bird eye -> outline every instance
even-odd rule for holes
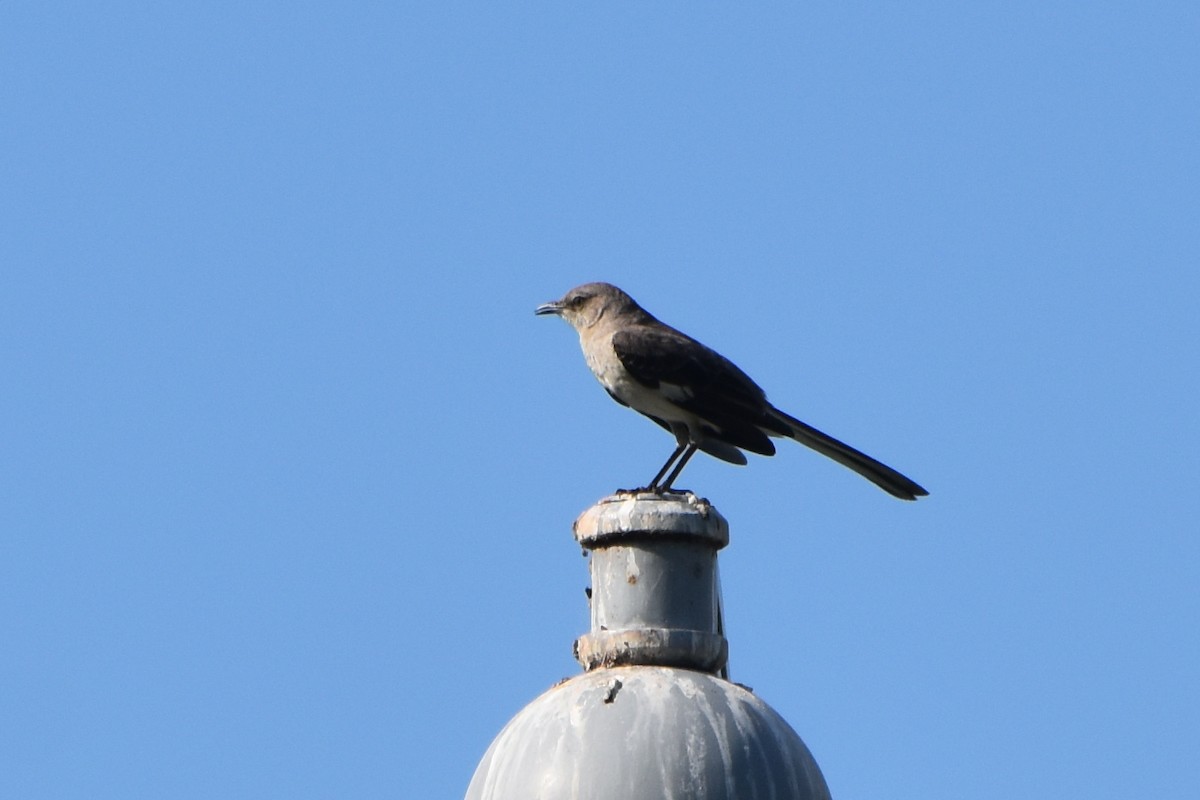
[[[572,308],[577,308],[581,307],[583,303],[585,298],[581,295],[576,295],[567,300],[567,305]]]

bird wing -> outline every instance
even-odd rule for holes
[[[647,387],[658,390],[675,405],[705,421],[711,429],[703,433],[730,444],[765,455],[774,454],[775,448],[761,428],[784,435],[790,433],[789,429],[780,430],[779,422],[766,412],[770,407],[761,388],[732,362],[695,340],[669,327],[656,325],[629,327],[618,331],[612,338],[612,346],[619,360],[632,377]]]

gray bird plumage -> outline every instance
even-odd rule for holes
[[[572,289],[559,300],[539,306],[534,313],[559,315],[577,331],[588,366],[613,399],[638,411],[675,435],[677,448],[647,488],[666,492],[697,449],[734,464],[746,464],[743,450],[767,456],[775,454],[772,437],[789,437],[848,467],[896,497],[910,501],[928,494],[920,485],[886,465],[775,408],[758,385],[731,361],[685,334],[658,321],[618,287],[605,283],[590,283]]]

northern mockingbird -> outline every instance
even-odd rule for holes
[[[562,299],[539,306],[534,313],[558,315],[577,330],[587,365],[614,400],[643,414],[673,434],[678,446],[646,488],[666,493],[697,449],[739,466],[748,463],[742,449],[770,457],[776,451],[770,437],[790,437],[853,470],[895,497],[911,501],[928,494],[920,485],[886,465],[773,407],[760,387],[731,361],[686,335],[658,321],[622,290],[608,283],[589,283],[570,290]]]

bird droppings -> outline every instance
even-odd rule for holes
[[[630,547],[627,551],[626,576],[626,580],[629,585],[633,586],[637,584],[641,573],[641,569],[638,563],[638,550]]]
[[[603,703],[608,704],[612,704],[623,685],[620,680],[614,678],[608,685],[603,699]]]
[[[711,503],[705,498],[699,497],[693,493],[689,493],[687,500],[688,504],[694,507],[703,518],[707,518],[712,508]]]

